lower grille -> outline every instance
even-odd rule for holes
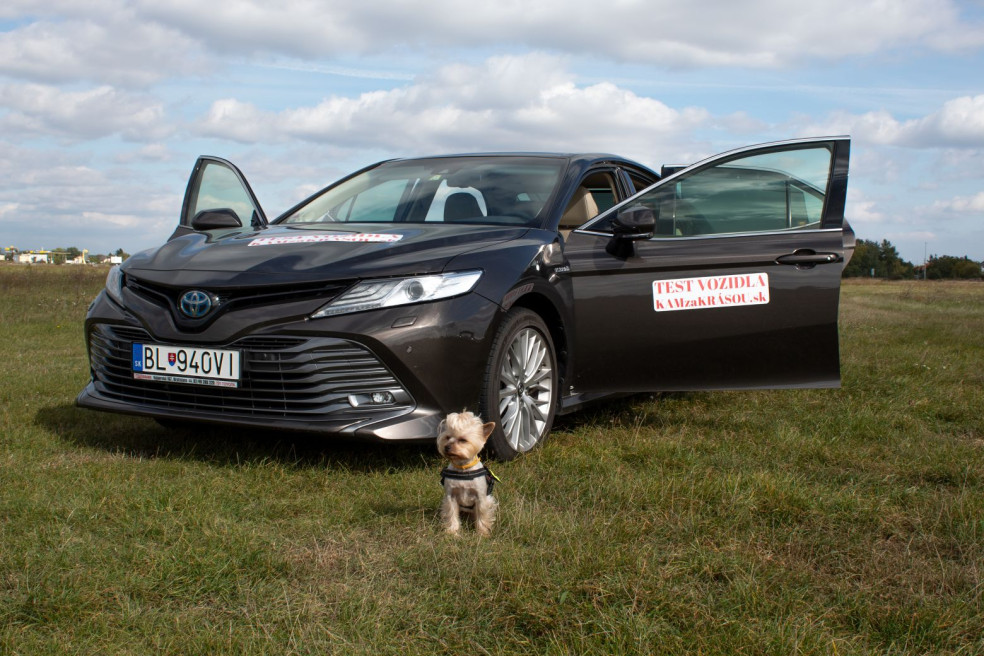
[[[238,350],[242,353],[242,376],[238,389],[133,379],[131,359],[133,343],[160,343],[140,328],[100,324],[94,327],[89,337],[90,355],[95,388],[101,398],[135,406],[136,410],[184,412],[218,418],[271,420],[294,420],[308,423],[364,420],[382,413],[397,415],[414,407],[410,395],[395,377],[368,349],[354,342],[335,338],[276,336],[251,336],[218,348]],[[387,392],[392,402],[352,405],[350,396],[362,399]]]

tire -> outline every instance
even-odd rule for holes
[[[499,460],[510,460],[542,443],[551,429],[557,405],[558,391],[558,376],[556,355],[550,332],[538,314],[524,308],[516,308],[507,315],[494,340],[485,374],[481,399],[481,414],[485,421],[493,421],[496,425],[486,445],[490,456]]]

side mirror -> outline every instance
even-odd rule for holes
[[[613,237],[606,246],[606,252],[623,260],[634,253],[633,241],[651,239],[655,231],[655,216],[652,210],[642,205],[633,205],[620,210],[612,221]]]
[[[237,214],[232,209],[226,208],[220,209],[213,209],[203,210],[196,214],[192,220],[191,225],[194,230],[205,230],[229,228],[239,228],[243,226]]]
[[[652,210],[642,205],[632,205],[619,211],[613,219],[613,230],[617,238],[633,240],[648,239],[652,237],[655,231],[655,217]]]

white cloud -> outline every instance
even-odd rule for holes
[[[911,151],[904,151],[891,147],[875,147],[861,143],[851,152],[850,170],[851,180],[863,179],[868,183],[893,188],[900,184],[911,185],[917,174],[925,170],[923,163],[915,160],[911,155]],[[924,175],[917,178],[922,182],[929,180]]]
[[[847,196],[846,213],[848,219],[854,227],[865,226],[869,224],[879,224],[886,222],[886,215],[880,210],[877,202],[873,200],[866,198],[862,192],[854,188],[849,187]]]
[[[413,51],[432,54],[438,48],[487,48],[504,46],[541,49],[679,68],[734,66],[775,68],[815,60],[826,60],[920,47],[947,52],[984,47],[984,27],[965,16],[955,0],[832,0],[818,4],[791,3],[781,0],[682,2],[675,0],[617,0],[601,6],[593,0],[545,0],[532,4],[512,0],[464,6],[455,0],[433,0],[425,4],[391,0],[364,3],[300,0],[211,0],[206,11],[198,0],[67,2],[27,2],[10,0],[0,11],[0,17],[30,20],[27,24],[0,35],[0,73],[53,81],[81,78],[111,83],[144,84],[184,68],[203,50],[226,56],[275,55],[308,59]]]
[[[933,209],[957,213],[984,213],[984,191],[972,196],[960,196],[944,201],[936,201],[933,206]]]
[[[984,46],[982,26],[966,20],[953,0],[833,0],[817,4],[790,3],[783,0],[757,0],[739,3],[723,0],[687,4],[676,0],[622,0],[600,5],[592,0],[545,0],[532,4],[513,0],[464,6],[454,0],[433,0],[425,4],[398,1],[363,3],[291,0],[271,4],[262,0],[213,0],[208,7],[209,20],[203,20],[201,3],[191,0],[174,0],[164,3],[144,1],[135,5],[142,16],[185,32],[216,52],[273,53],[304,57],[322,57],[353,53],[372,54],[409,48],[459,47],[486,47],[509,44],[678,67],[719,66],[777,67],[807,59],[834,59],[901,48],[925,47],[944,50]]]
[[[94,18],[31,22],[0,34],[0,73],[16,78],[52,83],[78,82],[83,80],[126,86],[145,86],[170,76],[202,71],[206,64],[199,55],[200,49],[192,39],[176,30],[143,19],[124,7],[117,7]]]
[[[41,150],[0,142],[0,150],[5,156],[0,159],[0,206],[6,209],[0,213],[0,230],[7,245],[30,248],[74,245],[92,250],[123,247],[131,251],[134,243],[162,242],[174,227],[182,198],[169,189],[162,189],[153,175],[129,175],[125,172],[101,169],[88,155],[75,154],[68,149]],[[183,181],[179,179],[175,184],[179,188]]]
[[[850,134],[863,142],[886,146],[901,146],[921,148],[984,148],[984,95],[955,98],[945,102],[939,110],[923,117],[900,120],[884,109],[858,115],[845,112],[835,112],[820,122],[809,122],[798,130],[818,134]]]
[[[941,110],[915,123],[913,136],[915,141],[940,141],[953,145],[984,147],[984,94],[971,97],[961,97],[946,102]]]
[[[124,228],[136,228],[147,225],[144,217],[132,214],[121,215],[102,212],[98,212],[86,211],[81,214],[82,220],[87,223],[99,225],[104,227],[108,226],[112,226]]]
[[[675,109],[607,82],[578,87],[560,58],[536,53],[520,57],[495,57],[478,66],[451,65],[415,83],[389,91],[374,91],[354,97],[330,97],[313,106],[295,107],[272,113],[233,98],[215,101],[198,125],[202,134],[247,143],[297,140],[411,153],[464,150],[613,150],[636,157],[651,157],[657,152],[665,154],[667,144],[693,144],[693,131],[710,120],[710,114],[702,108]]]
[[[937,158],[930,165],[938,177],[951,183],[959,184],[965,181],[973,181],[979,187],[984,186],[981,179],[984,174],[984,148],[974,149],[946,148],[939,152]]]
[[[159,143],[152,143],[141,147],[135,151],[123,152],[118,153],[115,157],[115,161],[122,164],[131,164],[137,162],[164,162],[168,161],[172,158],[173,154],[166,145]]]
[[[160,139],[172,131],[166,121],[164,107],[160,101],[148,95],[128,93],[106,86],[80,91],[66,91],[54,86],[35,84],[17,84],[0,87],[0,106],[9,110],[0,120],[0,128],[10,135],[49,135],[73,140],[99,138],[115,134],[132,141],[140,141]]]
[[[940,241],[940,235],[932,231],[922,230],[920,231],[897,231],[885,233],[882,238],[886,239],[896,245],[903,243],[910,245],[908,251],[913,254],[909,256],[910,261],[920,265],[923,261],[922,252],[928,243],[934,243]],[[918,247],[923,245],[923,250]]]

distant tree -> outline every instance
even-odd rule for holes
[[[125,260],[130,257],[130,254],[125,252],[122,248],[118,248],[113,254],[113,255],[118,256]]]
[[[879,247],[879,259],[883,264],[884,277],[894,280],[903,279],[910,279],[914,277],[914,268],[912,264],[901,259],[895,247],[888,240],[883,240]]]
[[[875,242],[859,239],[856,243],[852,258],[843,272],[843,277],[867,277],[872,275],[872,270],[877,270],[878,258],[878,247]]]
[[[844,277],[873,277],[893,279],[909,279],[914,277],[914,266],[900,257],[895,247],[889,241],[884,240],[880,243],[861,239],[857,241],[853,257],[843,273]]]
[[[961,258],[950,256],[935,256],[930,256],[927,266],[927,277],[934,280],[949,279],[981,279],[981,264],[965,256]]]
[[[961,279],[978,279],[982,278],[982,264],[965,257],[954,266],[954,277]]]

